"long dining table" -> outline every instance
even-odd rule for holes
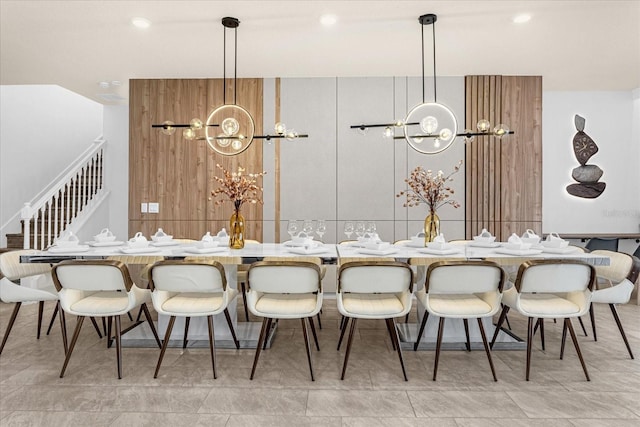
[[[65,248],[51,248],[21,257],[21,262],[44,262],[53,264],[68,259],[98,259],[126,257],[128,263],[146,263],[150,256],[172,259],[180,259],[191,256],[202,257],[214,257],[224,264],[228,286],[237,286],[237,267],[240,263],[247,264],[269,257],[283,257],[310,256],[319,257],[324,264],[340,264],[355,258],[362,259],[390,258],[411,264],[415,272],[415,287],[423,286],[426,268],[430,263],[441,260],[475,260],[484,259],[498,262],[508,273],[514,271],[523,262],[531,259],[548,258],[577,259],[592,265],[609,265],[609,257],[578,251],[524,251],[507,253],[500,247],[477,247],[470,243],[455,245],[455,251],[447,251],[439,253],[409,242],[377,249],[364,247],[356,241],[346,244],[320,244],[310,247],[295,245],[290,242],[280,243],[247,243],[243,249],[233,249],[226,247],[199,249],[194,246],[195,242],[132,249],[125,246],[82,246]],[[260,331],[260,322],[240,322],[236,316],[237,302],[236,298],[229,307],[234,327],[242,348],[256,348]],[[153,346],[154,340],[149,328],[141,323],[125,333],[122,338],[123,345],[134,347]],[[397,325],[403,348],[411,348],[417,338],[418,326],[425,312],[418,304],[417,319]],[[463,327],[455,322],[447,322],[444,335],[443,348],[463,348],[466,342]],[[206,323],[191,319],[189,333],[189,346],[207,346],[208,336]],[[222,348],[233,348],[234,344],[224,316],[214,319],[216,345]],[[509,331],[502,331],[496,342],[495,349],[522,349],[526,346],[521,339]],[[420,349],[430,349],[434,347],[438,319],[431,315],[427,322]],[[177,320],[170,345],[175,346],[182,345],[183,329]],[[482,344],[479,328],[470,328],[470,337],[472,348],[481,348]],[[158,332],[163,335],[169,320],[163,316],[158,316]],[[495,330],[490,318],[486,319],[485,328],[489,335]],[[268,346],[275,335],[277,326],[275,321],[269,336]],[[331,299],[331,295],[325,293],[325,299]]]

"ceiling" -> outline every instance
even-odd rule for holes
[[[437,75],[458,76],[477,74],[543,75],[544,90],[625,91],[640,87],[640,1],[283,1],[18,1],[0,0],[0,84],[5,85],[28,84],[56,84],[105,104],[127,104],[128,80],[138,78],[191,78],[222,77],[223,28],[220,19],[225,16],[237,17],[241,22],[238,31],[238,77],[421,76],[421,27],[417,17],[427,13],[436,13]],[[432,75],[431,26],[425,28],[426,75]],[[328,29],[320,24],[319,17],[327,13],[336,14],[338,23]],[[131,19],[140,16],[152,21],[151,28],[140,30],[131,25]],[[533,18],[526,24],[514,24],[511,18],[526,11]],[[120,81],[121,85],[101,88],[98,82]],[[230,44],[226,51],[230,62],[233,51]],[[233,67],[227,64],[227,76],[233,75]]]

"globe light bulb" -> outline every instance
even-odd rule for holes
[[[420,136],[416,136],[412,138],[413,142],[417,143],[418,144],[422,143],[424,139]]]
[[[286,139],[290,141],[293,141],[298,138],[298,133],[293,130],[289,130],[286,135]]]
[[[194,129],[190,128],[185,128],[183,131],[183,137],[187,140],[191,140],[195,139],[196,135],[196,133]]]
[[[420,121],[420,126],[423,131],[427,134],[430,135],[434,133],[437,129],[438,125],[438,122],[436,118],[432,116],[427,116]]]
[[[202,129],[203,127],[203,121],[198,118],[194,118],[190,121],[190,125],[191,129],[195,130]]]
[[[275,130],[276,134],[281,135],[283,135],[286,131],[286,126],[284,123],[280,122],[279,122],[275,124]]]
[[[447,141],[452,138],[452,133],[450,129],[446,128],[444,128],[440,131],[439,135],[440,139]]]
[[[362,126],[358,128],[359,133],[364,136],[365,135],[368,133],[368,128],[363,126]]]
[[[231,145],[234,150],[240,150],[242,147],[242,141],[238,139],[234,139]]]
[[[238,121],[234,118],[230,117],[223,120],[221,124],[221,128],[224,134],[228,136],[232,136],[236,134],[239,130],[240,126]]]
[[[394,124],[394,126],[399,127],[405,126],[404,125],[404,121],[402,120],[396,120]]]
[[[472,130],[468,129],[464,129],[463,134],[464,132],[464,139],[465,143],[473,141],[475,138],[475,136],[474,135],[470,135],[472,134]]]
[[[230,145],[231,141],[231,140],[225,137],[228,136],[223,133],[222,133],[220,134],[219,134],[217,139],[216,140],[218,145],[222,147],[227,147]]]
[[[479,121],[478,120],[477,127],[478,131],[483,132],[488,132],[490,128],[490,123],[488,120],[484,119]]]
[[[435,148],[439,148],[441,146],[440,139],[438,138],[436,138],[433,145],[434,145]]]
[[[389,138],[393,137],[394,133],[392,128],[389,126],[388,126],[384,128],[383,133],[383,137],[385,138]]]
[[[494,129],[494,133],[497,137],[501,137],[508,134],[509,130],[505,124],[498,124]]]
[[[163,125],[161,132],[166,135],[172,135],[176,132],[176,128],[172,126],[176,123],[169,121],[165,121],[161,124]]]

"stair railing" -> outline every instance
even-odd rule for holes
[[[45,249],[52,244],[57,237],[73,223],[104,189],[104,148],[106,141],[100,136],[94,141],[94,145],[81,154],[73,163],[60,174],[35,202],[26,202],[21,211],[21,217],[23,222],[24,244],[24,249]],[[32,221],[33,223],[33,233],[31,233]]]

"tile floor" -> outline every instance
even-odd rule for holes
[[[436,426],[440,427],[529,426],[640,426],[640,307],[635,305],[621,306],[619,310],[637,360],[629,358],[607,307],[597,306],[599,342],[579,334],[580,343],[592,378],[591,383],[585,380],[573,347],[568,345],[564,361],[558,359],[561,324],[546,323],[547,351],[543,352],[537,339],[533,355],[531,382],[524,381],[525,351],[495,351],[493,355],[499,380],[493,383],[484,352],[447,351],[442,353],[437,382],[431,381],[434,357],[433,351],[404,351],[409,380],[404,382],[396,354],[392,352],[384,321],[360,321],[345,381],[339,379],[344,350],[336,351],[339,318],[334,300],[324,300],[323,328],[319,333],[321,351],[313,354],[316,382],[310,381],[299,321],[281,321],[273,347],[262,354],[255,379],[249,380],[254,350],[217,350],[218,379],[213,380],[208,348],[168,350],[158,379],[152,379],[159,350],[151,348],[123,348],[123,379],[117,380],[114,348],[106,350],[105,340],[99,340],[90,323],[86,322],[64,379],[58,378],[63,356],[58,322],[51,335],[35,340],[36,305],[24,305],[0,360],[0,426],[30,425],[153,426]],[[0,304],[0,334],[4,334],[13,305]],[[522,336],[526,330],[526,321],[513,313],[510,317],[513,330]],[[47,305],[45,319],[47,325],[52,307]]]

